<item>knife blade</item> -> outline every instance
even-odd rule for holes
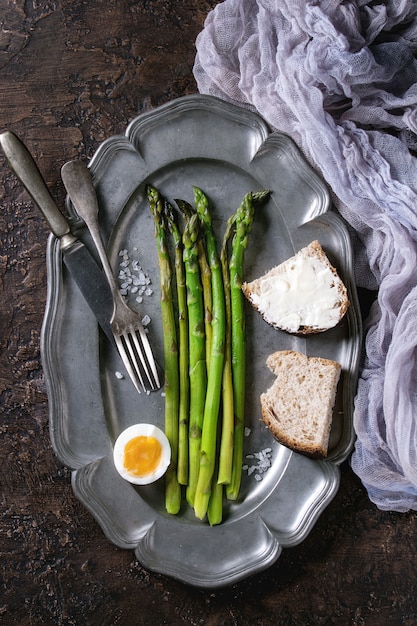
[[[44,216],[53,234],[59,239],[63,260],[96,318],[100,326],[113,345],[114,339],[110,324],[111,317],[113,310],[113,299],[106,278],[96,261],[82,241],[73,234],[69,224],[53,199],[39,170],[30,152],[16,134],[10,131],[6,131],[0,134],[0,145],[11,170],[14,172]]]

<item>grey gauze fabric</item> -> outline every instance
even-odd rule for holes
[[[381,509],[403,511],[417,508],[417,162],[414,152],[417,147],[417,3],[409,0],[397,0],[381,2],[354,1],[264,0],[225,0],[209,13],[203,30],[198,36],[194,72],[200,93],[211,94],[257,112],[275,129],[290,135],[330,187],[336,207],[348,223],[355,243],[357,285],[379,289],[378,296],[365,325],[365,351],[355,403],[354,423],[357,439],[351,462],[353,469],[361,479],[372,501]]]

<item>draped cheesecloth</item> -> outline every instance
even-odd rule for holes
[[[225,0],[210,12],[196,42],[197,50],[194,71],[199,90],[258,112],[272,127],[291,136],[331,189],[335,205],[350,226],[355,244],[357,285],[378,290],[378,297],[365,324],[365,350],[355,402],[354,423],[357,439],[351,461],[353,469],[363,482],[372,501],[381,509],[400,511],[417,510],[417,159],[414,152],[417,148],[417,3],[409,0],[387,0],[383,2],[327,0]]]

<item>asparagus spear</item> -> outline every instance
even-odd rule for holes
[[[195,515],[202,520],[206,516],[211,490],[211,485],[215,468],[218,418],[220,405],[224,355],[225,329],[225,307],[223,283],[221,267],[207,198],[199,188],[193,187],[197,212],[204,230],[207,254],[212,276],[213,315],[212,320],[212,340],[203,423],[200,458],[200,466],[196,493],[194,503]]]
[[[255,206],[260,205],[269,195],[269,191],[262,191],[255,194],[250,193],[246,194],[234,217],[234,234],[231,247],[231,254],[229,263],[231,296],[231,356],[232,368],[235,424],[234,433],[232,477],[226,488],[227,499],[236,500],[240,489],[242,466],[244,427],[246,360],[246,329],[244,305],[244,297],[241,289],[242,283],[244,252],[247,246],[249,233],[252,226]]]
[[[187,302],[189,325],[189,383],[190,387],[189,424],[189,474],[186,495],[188,503],[193,507],[198,477],[202,428],[207,381],[206,366],[203,297],[198,260],[199,219],[196,213],[187,222],[183,233],[184,255],[184,262],[186,274]]]
[[[203,291],[204,313],[206,344],[206,362],[208,368],[210,357],[212,332],[211,328],[212,316],[212,302],[211,279],[211,271],[207,259],[205,247],[202,238],[199,238],[197,243],[198,249],[198,258]],[[195,212],[194,206],[183,200],[177,199],[175,201],[183,215],[188,220]]]
[[[163,210],[163,203],[159,193],[154,187],[148,185],[147,192],[150,209],[154,220],[155,230],[155,237],[157,242],[161,289],[161,312],[163,324],[164,345],[165,381],[165,432],[171,446],[171,463],[166,475],[166,488],[165,501],[167,512],[174,514],[178,513],[181,505],[181,490],[177,477],[178,439],[179,391],[178,351],[176,325],[172,294],[172,271],[167,246]]]
[[[225,301],[225,314],[226,314],[224,362],[222,384],[222,423],[220,447],[219,460],[219,468],[217,482],[220,484],[227,484],[231,482],[234,438],[234,407],[231,352],[231,313],[230,290],[230,274],[229,270],[227,248],[234,224],[235,213],[228,221],[224,235],[221,253],[221,261]]]
[[[224,486],[218,483],[219,482],[213,481],[209,502],[208,505],[207,514],[208,520],[211,526],[220,524],[222,520],[223,516],[223,492]]]
[[[164,213],[167,219],[168,225],[173,238],[175,249],[175,265],[177,292],[178,314],[179,365],[179,428],[177,474],[179,484],[186,485],[188,481],[188,440],[189,398],[189,349],[187,299],[185,269],[183,258],[183,246],[182,237],[178,223],[178,217],[170,203],[164,202]]]
[[[232,476],[234,437],[235,420],[234,411],[234,401],[231,342],[232,328],[231,295],[230,275],[228,255],[228,245],[231,238],[236,227],[236,223],[241,217],[242,210],[240,206],[233,215],[228,220],[224,234],[221,255],[221,260],[225,295],[226,317],[226,329],[225,352],[222,391],[223,396],[222,429],[220,449],[220,454],[218,482],[222,484],[227,484],[231,482]],[[269,190],[253,193],[252,197],[253,205],[258,206],[264,201],[269,194]]]

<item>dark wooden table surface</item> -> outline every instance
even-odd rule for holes
[[[144,570],[131,552],[118,549],[106,539],[97,523],[72,495],[69,471],[56,460],[49,440],[48,403],[40,356],[40,332],[46,296],[45,247],[49,231],[39,213],[0,156],[1,196],[0,225],[0,427],[1,431],[0,624],[96,624],[101,626],[147,624],[233,625],[246,626],[329,624],[380,626],[417,624],[417,534],[415,513],[399,514],[380,511],[373,505],[347,463],[343,464],[340,490],[302,545],[284,551],[277,563],[265,571],[224,590],[209,591],[188,587],[180,582]],[[195,39],[214,0],[48,0],[41,1],[1,0],[0,63],[0,128],[14,130],[31,149],[55,198],[63,208],[65,196],[59,169],[68,159],[91,156],[106,137],[123,131],[132,118],[174,98],[197,91],[192,72]]]

